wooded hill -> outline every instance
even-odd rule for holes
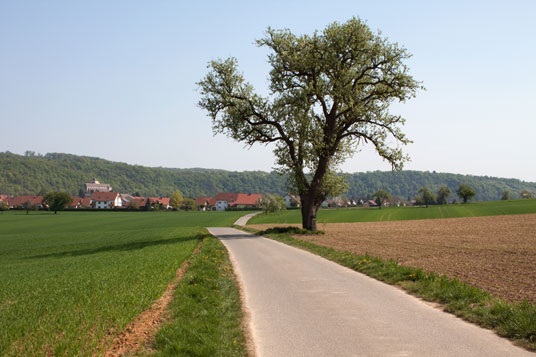
[[[37,155],[23,156],[7,152],[0,154],[0,194],[18,195],[27,194],[38,194],[56,190],[65,190],[76,196],[84,183],[94,178],[111,185],[114,191],[133,194],[138,193],[143,196],[169,196],[177,189],[181,190],[185,197],[211,196],[218,192],[275,193],[282,195],[287,192],[286,178],[272,172],[252,171],[238,172],[210,169],[184,169],[154,168],[115,162],[97,158],[58,153],[49,153],[43,156]],[[473,187],[477,193],[475,199],[483,201],[498,200],[505,189],[510,191],[512,198],[517,198],[522,190],[536,191],[536,183],[526,182],[514,179],[414,171],[388,172],[376,171],[372,172],[347,174],[348,189],[345,195],[351,198],[366,198],[379,189],[384,189],[401,199],[414,198],[421,187],[425,186],[436,192],[440,185],[448,185],[453,193],[451,199],[455,197],[455,191],[460,183],[465,183]]]

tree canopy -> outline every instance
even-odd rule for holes
[[[459,197],[462,198],[464,203],[466,203],[473,198],[476,194],[475,190],[470,186],[463,183],[459,185],[457,192],[456,192]]]
[[[267,29],[266,37],[257,41],[258,46],[269,48],[273,52],[267,57],[272,69],[270,73],[270,96],[258,95],[238,70],[236,58],[212,61],[209,66],[209,73],[199,83],[202,97],[198,105],[207,110],[213,121],[213,130],[250,145],[274,143],[277,168],[278,172],[288,174],[291,188],[300,195],[303,228],[316,230],[316,212],[326,197],[340,194],[345,188],[342,177],[336,174],[339,165],[354,153],[361,144],[371,143],[379,155],[390,163],[393,169],[401,169],[407,159],[399,146],[410,142],[401,130],[404,120],[401,116],[389,114],[388,108],[393,101],[404,101],[413,97],[421,85],[408,74],[408,68],[404,62],[410,57],[406,50],[374,33],[361,19],[353,18],[345,23],[333,23],[320,32],[316,31],[311,35],[296,36],[288,30]]]
[[[72,202],[72,198],[70,194],[66,192],[48,192],[43,198],[43,202],[45,202],[54,213],[57,214],[57,211],[60,211],[66,208],[67,205]]]

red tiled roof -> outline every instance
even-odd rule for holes
[[[72,201],[68,206],[70,208],[75,208],[79,206],[82,199],[83,198],[72,196],[71,195]]]
[[[262,194],[248,194],[238,193],[235,201],[231,202],[231,206],[244,205],[257,205],[257,201],[261,198],[262,198]]]
[[[91,199],[95,201],[100,201],[100,202],[104,201],[108,202],[109,201],[114,201],[119,194],[118,192],[96,192],[92,194]]]
[[[18,207],[22,206],[25,202],[30,201],[33,205],[38,205],[42,204],[43,196],[16,196],[18,197],[10,198],[9,201],[9,205],[14,207]]]
[[[217,201],[224,201],[231,202],[236,201],[237,198],[239,194],[237,193],[226,193],[222,192],[215,195],[214,198]]]
[[[170,198],[168,197],[162,197],[158,199],[158,202],[163,205],[168,205],[169,207],[170,203]]]
[[[80,205],[82,207],[91,207],[91,198],[83,198],[82,200],[81,198]]]
[[[211,206],[215,205],[216,201],[216,199],[211,197],[207,197],[201,196],[202,197],[198,197],[194,200],[196,204],[196,205],[200,206],[203,205]]]

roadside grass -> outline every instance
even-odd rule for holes
[[[351,208],[329,209],[320,209],[318,213],[317,220],[317,224],[328,223],[342,223],[388,221],[426,219],[472,217],[502,215],[521,214],[536,213],[536,199],[526,199],[522,200],[497,201],[489,202],[480,202],[463,204],[435,205],[427,207],[386,207],[381,209],[377,208]],[[248,224],[290,224],[301,223],[301,213],[299,209],[297,210],[288,210],[280,213],[264,214],[257,215],[248,221]]]
[[[243,315],[240,304],[240,295],[228,255],[227,251],[221,242],[206,233],[200,252],[192,257],[190,267],[176,289],[170,308],[170,318],[159,331],[156,337],[155,347],[157,356],[246,356],[246,342],[241,322]]]
[[[393,260],[384,260],[366,255],[359,255],[348,252],[339,251],[294,238],[286,234],[267,234],[268,238],[311,252],[349,268],[390,284],[399,286],[416,296],[425,300],[441,304],[445,311],[487,328],[494,330],[500,335],[511,339],[521,346],[536,352],[536,306],[528,302],[518,303],[512,303],[493,297],[486,291],[466,284],[456,279],[452,279],[429,272],[424,272],[418,268],[402,266]],[[242,228],[247,231],[259,234],[257,230],[250,228]]]
[[[63,212],[56,214],[29,214],[0,214],[0,350],[0,355],[103,355],[115,333],[122,331],[129,322],[150,306],[166,289],[168,283],[174,279],[176,271],[191,254],[204,232],[200,226],[229,226],[243,213],[239,212],[164,212],[129,213]]]

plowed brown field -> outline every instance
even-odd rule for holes
[[[327,235],[294,236],[297,238],[338,250],[370,255],[385,259],[394,258],[402,265],[411,266],[457,278],[470,284],[486,290],[496,296],[512,301],[521,301],[526,299],[536,304],[536,214],[520,215],[404,221],[322,224],[318,228],[325,231]],[[264,224],[250,227],[263,230],[269,227],[289,225]]]

